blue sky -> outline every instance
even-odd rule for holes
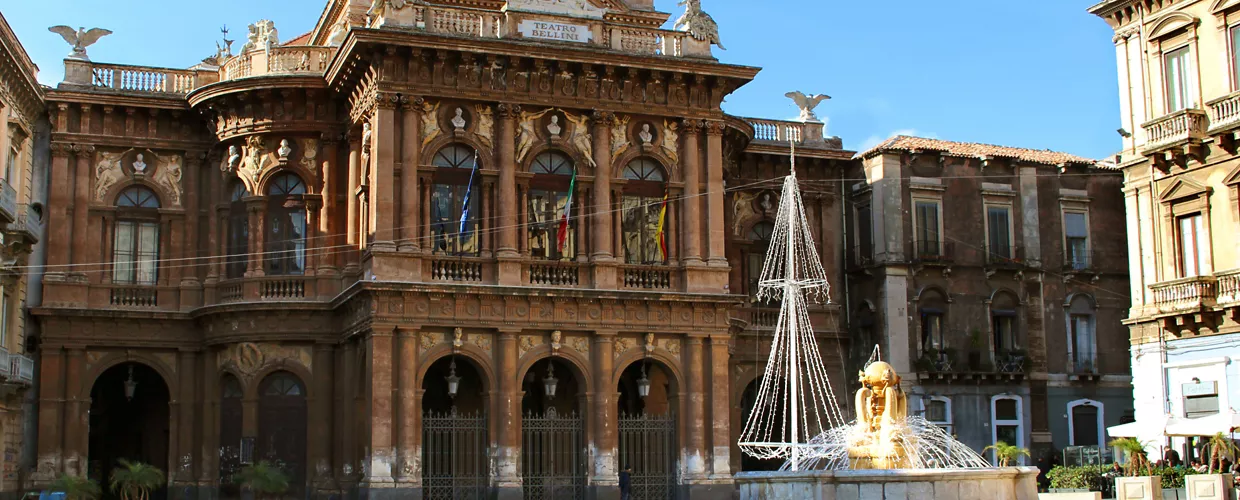
[[[780,118],[796,117],[796,108],[783,94],[792,89],[832,95],[817,111],[828,123],[828,132],[843,137],[846,149],[862,149],[896,133],[955,140],[1055,150],[1104,159],[1120,148],[1117,84],[1112,34],[1105,23],[1084,11],[1093,1],[1063,0],[1016,2],[1005,0],[952,0],[946,3],[917,0],[857,1],[829,0],[702,0],[703,8],[719,22],[726,51],[715,49],[722,62],[764,67],[756,80],[728,98],[725,109],[735,115]],[[63,58],[70,48],[46,27],[59,24],[107,28],[116,32],[88,49],[94,61],[184,68],[213,53],[221,25],[228,25],[233,39],[244,39],[245,25],[265,17],[273,20],[285,40],[313,28],[326,0],[214,0],[209,3],[180,0],[46,0],[39,2],[5,1],[1,10],[41,70],[40,81],[51,86],[61,81]],[[677,17],[681,11],[675,0],[656,0],[656,7]]]

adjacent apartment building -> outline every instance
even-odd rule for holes
[[[905,376],[911,411],[952,430],[963,442],[979,450],[999,440],[1032,449],[1035,457],[1072,447],[1098,448],[1106,442],[1105,426],[1118,424],[1131,410],[1127,352],[1122,347],[1127,333],[1121,322],[1128,305],[1120,173],[1104,163],[1067,154],[1038,150],[897,136],[861,154],[850,172],[846,195],[849,209],[848,296],[854,346],[882,344],[887,358]],[[865,361],[869,351],[852,352],[854,360]]]
[[[1136,436],[1158,448],[1171,447],[1185,454],[1190,446],[1183,437],[1168,439],[1164,435],[1207,434],[1230,431],[1231,421],[1240,405],[1240,372],[1234,360],[1240,353],[1240,253],[1234,239],[1240,227],[1240,164],[1236,152],[1240,121],[1240,1],[1109,0],[1090,7],[1089,12],[1105,20],[1115,31],[1123,148],[1116,161],[1123,172],[1132,303],[1127,323],[1130,331],[1136,422],[1112,433]]]
[[[34,391],[29,390],[34,378],[33,343],[30,339],[25,307],[32,290],[28,269],[39,262],[31,257],[33,247],[39,239],[44,212],[45,175],[41,171],[47,163],[47,123],[42,89],[36,80],[38,70],[20,44],[4,18],[0,15],[0,498],[18,497],[31,460],[27,448],[34,443],[24,439],[32,428]]]

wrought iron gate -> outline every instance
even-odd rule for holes
[[[560,416],[553,406],[541,415],[527,413],[523,418],[523,441],[522,458],[523,498],[529,500],[554,499],[574,500],[585,497],[586,469],[582,418],[575,413]]]
[[[627,466],[632,468],[630,479],[632,500],[671,500],[676,498],[677,482],[677,449],[676,420],[674,414],[670,413],[666,415],[620,415],[618,424],[619,434],[619,469]]]
[[[489,490],[487,423],[484,412],[461,414],[454,409],[443,413],[428,411],[423,416],[422,466],[424,497],[428,499],[479,500],[486,498]]]

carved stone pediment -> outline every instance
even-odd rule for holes
[[[1181,176],[1173,181],[1163,192],[1159,200],[1164,203],[1169,203],[1183,199],[1208,195],[1210,189],[1185,177]]]
[[[553,14],[585,18],[602,19],[607,10],[596,5],[590,0],[509,0],[503,10],[508,11],[520,11]]]

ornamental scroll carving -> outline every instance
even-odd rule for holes
[[[634,339],[626,337],[619,337],[615,339],[614,346],[614,358],[618,358],[626,352],[634,347],[636,343]]]
[[[585,337],[573,337],[569,342],[570,346],[575,350],[583,355],[587,355],[589,352],[589,340]]]
[[[217,358],[219,368],[233,368],[239,373],[247,377],[251,376],[270,365],[290,362],[300,364],[308,371],[312,371],[313,358],[310,346],[288,346],[270,343],[239,343],[220,352]]]

